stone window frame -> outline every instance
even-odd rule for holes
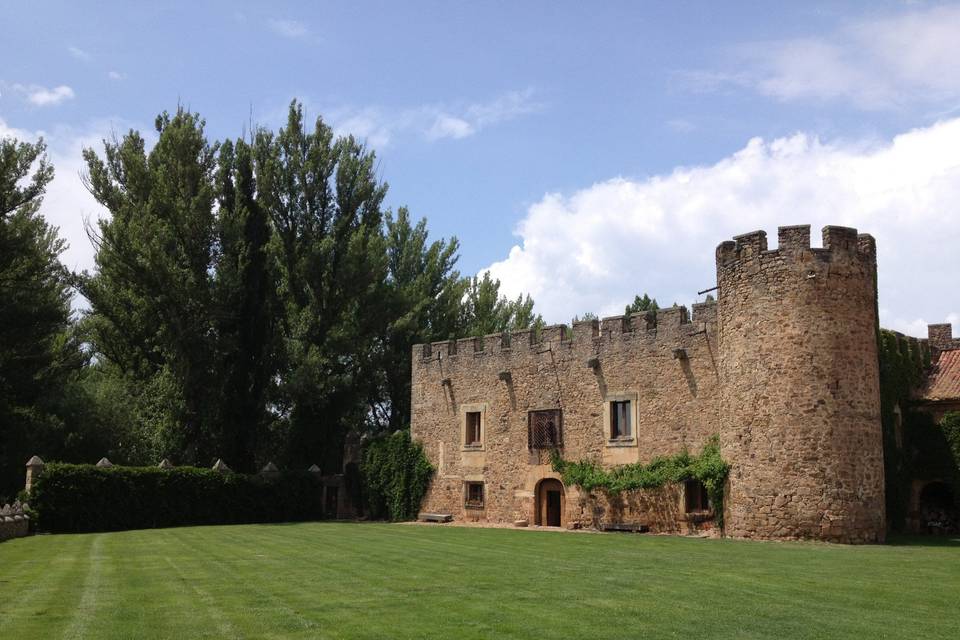
[[[485,482],[481,480],[465,480],[463,484],[464,509],[481,510],[485,508],[485,501],[486,497]],[[479,500],[475,499],[471,501],[471,488],[479,487]]]
[[[461,451],[483,451],[485,448],[487,403],[469,403],[461,405],[459,414],[460,428],[460,441]],[[467,413],[480,413],[480,439],[478,444],[467,444]]]
[[[607,447],[637,447],[638,443],[639,393],[635,391],[617,391],[608,393],[604,396],[603,405],[603,420],[602,425],[604,438]],[[615,438],[611,437],[611,403],[629,401],[630,405],[631,435],[627,437],[621,437]]]

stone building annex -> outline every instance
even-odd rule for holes
[[[537,334],[527,331],[415,346],[413,354],[411,428],[436,470],[421,511],[451,514],[456,519],[562,526],[636,527],[658,532],[691,533],[715,528],[718,518],[701,484],[693,481],[612,496],[564,485],[551,465],[551,450],[559,450],[567,460],[595,459],[606,467],[699,450],[716,433],[723,459],[731,465],[722,508],[725,535],[755,538],[811,538],[847,542],[881,542],[885,536],[884,477],[877,338],[876,247],[873,237],[850,228],[827,226],[822,231],[822,248],[811,248],[809,226],[780,227],[778,249],[768,250],[766,232],[758,231],[721,243],[716,250],[717,300],[693,305],[692,315],[683,307],[544,328]]]

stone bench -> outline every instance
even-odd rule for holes
[[[432,513],[420,513],[418,516],[418,520],[425,522],[438,522],[443,523],[452,521],[452,514]]]
[[[601,530],[606,531],[612,531],[631,532],[642,533],[648,531],[649,527],[646,525],[638,523],[603,523],[601,526]]]

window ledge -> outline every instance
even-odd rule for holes
[[[623,437],[619,438],[608,438],[606,444],[607,447],[633,447],[637,446],[636,438],[632,437]]]
[[[461,450],[465,452],[469,452],[484,451],[484,444],[469,444],[467,445],[462,445]]]
[[[465,510],[466,509],[473,510],[483,510],[485,505],[481,504],[472,504],[468,503],[464,505]]]

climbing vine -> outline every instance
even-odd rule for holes
[[[401,430],[394,433],[369,440],[364,446],[360,470],[363,488],[370,516],[374,518],[387,518],[394,521],[415,519],[434,470],[427,458],[420,443],[412,441],[408,430]]]
[[[718,435],[714,435],[708,441],[699,455],[694,456],[685,450],[673,456],[655,458],[648,464],[638,463],[621,465],[606,469],[594,460],[566,461],[554,450],[552,457],[553,470],[561,474],[564,484],[577,486],[587,492],[600,490],[610,495],[617,495],[624,491],[659,488],[672,483],[677,483],[690,479],[699,480],[705,487],[719,523],[722,527],[724,485],[731,466],[721,458]]]

